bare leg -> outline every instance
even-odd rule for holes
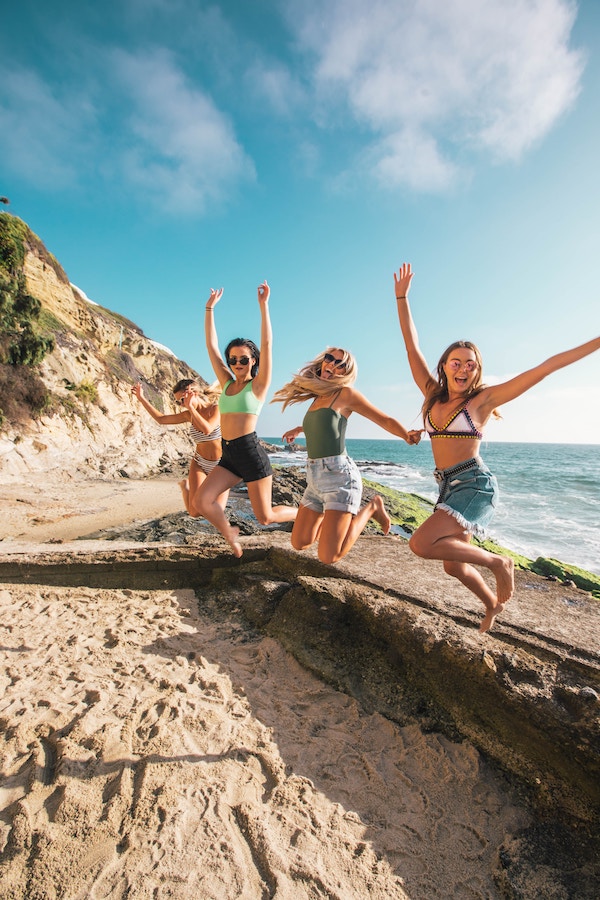
[[[197,492],[208,476],[200,467],[194,458],[191,460],[189,476],[187,483],[187,503],[183,486],[186,482],[179,482],[186,505],[186,509],[191,517],[200,517],[201,513],[195,502]],[[229,495],[229,488],[218,497],[217,501],[224,511],[225,509]]]
[[[252,482],[247,482],[248,495],[256,518],[263,525],[286,522],[295,520],[298,512],[298,508],[282,505],[272,506],[272,475]]]
[[[298,510],[292,531],[291,538],[292,547],[297,550],[304,550],[311,546],[319,537],[323,520],[323,513],[318,512],[307,507],[301,505]]]
[[[444,560],[446,572],[457,578],[483,602],[486,607],[486,616],[481,630],[488,630],[496,615],[510,598],[514,590],[514,564],[512,559],[492,553],[470,543],[470,538],[459,523],[450,515],[443,510],[436,510],[428,520],[414,533],[409,542],[412,551],[423,558]],[[496,596],[492,593],[473,565],[483,566],[494,574],[496,581]]]
[[[323,522],[319,538],[319,559],[324,562],[331,563],[336,563],[348,553],[362,533],[369,519],[373,518],[380,526],[385,535],[389,532],[391,522],[384,506],[382,499],[378,494],[354,515],[348,512],[333,510],[326,510],[323,518]]]
[[[189,482],[188,477],[178,482],[182,495],[183,500],[186,511],[191,515],[190,511],[189,502]]]
[[[236,557],[242,557],[242,549],[238,540],[239,534],[239,529],[229,523],[224,511],[224,505],[222,501],[222,495],[230,490],[236,484],[241,480],[233,473],[221,466],[217,466],[205,479],[196,493],[194,500],[195,506],[208,521],[216,527],[230,545]]]

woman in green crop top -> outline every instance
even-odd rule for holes
[[[214,308],[222,297],[223,289],[211,290],[205,309],[205,331],[208,354],[216,376],[222,388],[219,403],[222,437],[222,456],[220,462],[209,474],[196,495],[196,505],[203,516],[217,528],[231,546],[235,556],[242,556],[238,529],[230,524],[225,514],[223,498],[232,487],[242,481],[246,483],[248,494],[255,516],[262,525],[294,521],[298,510],[293,507],[272,505],[272,471],[269,459],[256,434],[256,422],[265,400],[270,385],[272,370],[272,332],[268,307],[270,290],[266,280],[258,288],[258,299],[261,316],[261,339],[260,350],[251,339],[236,338],[227,345],[224,359],[220,352],[214,318]]]
[[[350,352],[336,348],[328,348],[293,377],[291,381],[276,393],[273,402],[283,402],[283,410],[290,404],[312,400],[302,425],[287,431],[282,439],[290,444],[303,431],[306,439],[308,459],[307,466],[307,485],[292,531],[292,546],[300,551],[318,541],[318,558],[325,563],[335,563],[347,554],[372,517],[379,525],[385,535],[390,531],[390,519],[379,494],[361,508],[362,482],[358,467],[346,453],[345,435],[348,418],[354,411],[412,445],[420,441],[420,431],[408,431],[396,420],[375,407],[352,386],[357,376],[356,361]]]

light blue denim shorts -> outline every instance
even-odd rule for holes
[[[307,487],[301,500],[301,505],[320,513],[329,510],[336,510],[348,512],[354,515],[359,511],[362,495],[362,479],[356,463],[347,454],[307,460]]]
[[[443,470],[435,469],[434,476],[440,487],[440,492],[435,508],[444,510],[454,517],[468,532],[474,534],[479,538],[484,538],[489,524],[495,512],[499,497],[497,480],[480,458],[476,457],[453,467]]]

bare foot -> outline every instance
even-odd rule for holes
[[[480,633],[484,633],[490,630],[496,618],[504,609],[504,603],[497,603],[493,609],[486,611],[486,614],[480,625],[479,630]]]
[[[374,509],[372,517],[380,526],[385,536],[389,533],[391,525],[391,520],[385,508],[382,497],[380,495],[376,495],[371,502],[374,504]]]
[[[230,526],[229,531],[229,536],[225,535],[227,541],[230,545],[232,549],[233,553],[236,558],[240,558],[243,553],[241,545],[237,539],[239,536],[239,528],[236,526]]]
[[[514,562],[511,558],[499,556],[492,570],[496,579],[497,591],[497,599],[499,604],[504,604],[512,597],[514,590]]]

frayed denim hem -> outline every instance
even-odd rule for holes
[[[446,512],[450,515],[469,533],[481,540],[484,540],[487,534],[487,530],[479,524],[468,521],[463,515],[444,503],[436,504],[435,509],[440,509]]]

